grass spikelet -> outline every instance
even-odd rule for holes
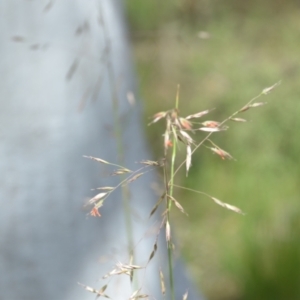
[[[144,160],[142,161],[139,162],[139,163],[150,166],[160,166],[160,165],[158,161]]]
[[[222,149],[210,140],[207,140],[215,147],[207,147],[210,149],[215,153],[221,157],[223,161],[224,160],[227,159],[231,160],[235,160],[234,159],[229,153]]]
[[[100,290],[97,290],[93,288],[80,283],[77,284],[83,287],[83,288],[89,292],[96,294],[96,300],[99,297],[104,297],[108,299],[111,299],[108,295],[104,294],[105,290],[106,290],[108,285],[107,284],[103,286]]]
[[[188,291],[186,291],[186,292],[183,296],[183,300],[187,300],[188,298]]]
[[[157,250],[157,240],[154,245],[153,249],[149,257],[148,264],[150,262],[155,255],[155,254]]]
[[[229,159],[234,159],[229,153],[225,151],[218,147],[217,148],[215,147],[209,147],[211,150],[222,158],[222,160]]]
[[[234,206],[227,203],[223,202],[218,199],[214,197],[210,197],[215,203],[227,209],[243,215],[244,215],[246,214],[242,212],[242,210],[237,207]]]
[[[97,207],[95,207],[90,211],[90,215],[94,217],[101,217],[101,214],[99,212]],[[104,202],[100,202],[101,204]]]
[[[188,116],[184,119],[190,120],[188,119],[200,118],[205,115],[212,111],[213,110],[207,110],[194,114]]]
[[[254,108],[265,105],[266,104],[268,103],[266,102],[256,102],[254,103],[249,105],[250,108]]]
[[[212,121],[206,121],[201,124],[204,125],[206,127],[215,128],[219,127],[221,123],[220,122]]]
[[[210,133],[223,131],[227,130],[227,127],[220,127],[222,128],[218,127],[201,127],[199,128],[198,129],[198,130],[206,132],[212,132]]]
[[[105,190],[110,191],[114,190],[114,187],[110,187],[106,186],[108,187],[100,187],[95,189],[98,190]]]
[[[181,141],[182,141],[186,144],[193,144],[194,142],[194,141],[189,134],[182,130],[179,130],[180,135],[181,137]]]
[[[179,121],[180,125],[186,130],[192,130],[192,123],[185,118],[181,118],[180,116]]]
[[[154,119],[148,124],[148,126],[154,123],[155,123],[163,118],[165,118],[165,117],[167,113],[168,112],[158,112],[160,113],[156,113],[152,118]]]
[[[150,218],[155,212],[161,203],[164,199],[166,195],[166,192],[164,192],[160,197],[159,199],[153,208],[150,213],[150,217],[149,215]]]
[[[115,171],[111,174],[111,176],[122,175],[126,174],[127,173],[131,173],[132,171],[128,169],[124,168],[120,168],[122,169],[119,169]]]
[[[181,204],[172,196],[168,195],[167,197],[172,200],[177,208],[183,213],[187,215],[187,214]]]
[[[186,157],[186,177],[188,174],[188,172],[191,166],[192,154],[191,146],[189,145],[187,145],[186,154],[187,152]]]
[[[247,120],[242,118],[230,118],[231,121],[240,122],[247,122]]]
[[[99,200],[100,200],[104,198],[108,195],[107,191],[106,193],[100,193],[98,194],[88,201],[89,204],[92,204]]]
[[[171,238],[171,229],[169,221],[166,221],[166,241],[169,242],[170,242]]]
[[[281,82],[280,80],[279,82],[278,82],[271,86],[263,89],[262,94],[266,95],[268,94],[275,88],[282,83]]]
[[[145,173],[139,173],[137,174],[128,180],[127,183],[130,183],[136,180],[144,174]]]
[[[101,163],[106,164],[110,164],[110,163],[102,159],[90,156],[85,156],[85,155],[82,157],[88,158]]]
[[[161,270],[159,272],[160,280],[161,292],[164,296],[166,292],[166,290],[165,283],[163,274]]]

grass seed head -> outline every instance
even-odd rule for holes
[[[154,119],[148,124],[148,126],[154,123],[155,123],[161,119],[166,117],[167,113],[168,112],[158,112],[160,113],[156,113],[152,118]]]
[[[231,121],[240,122],[247,122],[247,120],[242,118],[230,118]]]
[[[186,163],[186,175],[188,175],[188,172],[191,166],[192,157],[192,153],[191,146],[189,145],[187,145]]]
[[[270,87],[266,87],[268,88],[263,89],[262,94],[266,95],[270,93],[274,88],[281,84],[281,81],[280,81],[276,83]]]
[[[220,148],[214,147],[210,147],[211,150],[215,153],[219,155],[223,160],[228,159],[234,159],[229,153],[225,151]]]
[[[181,118],[180,116],[179,121],[182,127],[186,130],[191,130],[192,128],[192,123],[186,119],[185,118]]]
[[[211,110],[207,110],[194,114],[190,115],[185,118],[187,120],[195,118],[199,118],[209,113]]]
[[[220,126],[220,122],[214,121],[206,121],[202,123],[200,123],[206,127],[215,128],[216,128]]]
[[[171,230],[169,221],[167,219],[166,226],[166,241],[169,242],[170,242],[171,238]]]

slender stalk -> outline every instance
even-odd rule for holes
[[[111,42],[105,25],[105,21],[102,14],[100,9],[100,13],[102,22],[101,24],[103,28],[106,44],[106,52],[107,58],[106,62],[110,85],[111,85],[112,97],[113,110],[114,122],[114,131],[117,143],[118,162],[120,165],[124,165],[124,149],[122,139],[122,126],[120,120],[119,104],[118,95],[118,89],[116,84],[116,80],[112,64],[110,57],[111,49]],[[121,189],[123,203],[125,222],[126,232],[128,244],[128,252],[133,264],[134,261],[134,246],[132,225],[130,203],[129,205],[130,199],[128,187],[129,186],[125,185]],[[138,285],[136,276],[133,277],[134,285]]]
[[[177,140],[175,136],[173,135],[172,141],[173,147],[172,152],[171,163],[170,178],[170,182],[168,185],[167,189],[169,190],[168,193],[172,198],[173,194],[173,190],[174,174],[176,157],[177,145]],[[175,300],[174,284],[173,267],[173,252],[171,239],[171,237],[169,242],[168,240],[168,252],[169,274],[170,288],[171,298],[173,300]],[[172,202],[167,196],[167,221],[170,225],[170,214],[172,203]],[[179,103],[179,95],[180,85],[178,85],[177,90],[175,108],[176,111],[178,111]]]

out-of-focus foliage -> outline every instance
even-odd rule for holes
[[[300,8],[299,0],[267,0],[263,1],[259,0],[246,1],[234,0],[169,0],[162,1],[158,0],[126,0],[128,10],[128,14],[133,31],[160,29],[165,24],[172,20],[183,22],[187,24],[207,24],[220,19],[237,18],[247,18],[248,16],[262,18],[262,19],[281,15],[284,13]]]
[[[224,201],[237,206],[246,212],[246,216],[240,216],[216,206],[210,200],[195,194],[179,191],[181,202],[189,214],[188,218],[180,214],[176,215],[179,244],[186,257],[195,280],[211,300],[244,299],[300,299],[300,181],[300,141],[298,137],[300,125],[300,6],[298,1],[277,0],[269,1],[179,0],[175,1],[139,0],[127,0],[131,30],[142,96],[145,100],[146,116],[173,107],[175,100],[176,84],[181,83],[180,110],[183,115],[197,112],[205,109],[216,108],[205,120],[222,120],[241,107],[265,88],[282,79],[282,84],[268,95],[261,98],[269,104],[246,112],[239,116],[250,121],[246,123],[230,123],[229,131],[214,134],[212,140],[235,157],[238,161],[223,161],[203,146],[193,158],[191,172],[188,178],[182,173],[181,184],[210,194]],[[147,128],[155,157],[161,158],[164,123]],[[184,158],[184,147],[181,151]]]

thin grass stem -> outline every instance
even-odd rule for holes
[[[168,186],[168,193],[172,198],[173,194],[173,189],[174,175],[175,165],[177,150],[177,140],[176,136],[173,135],[172,142],[173,145],[171,163],[170,178],[170,182]],[[168,242],[168,251],[169,273],[170,286],[171,300],[175,300],[174,284],[173,271],[173,249],[171,239]],[[170,213],[172,205],[172,201],[171,201],[170,197],[167,197],[167,221],[170,225]],[[179,105],[179,96],[180,86],[178,83],[176,97],[175,110],[178,111]]]
[[[113,108],[114,122],[114,128],[117,144],[117,149],[119,161],[118,163],[121,165],[125,165],[124,162],[124,150],[122,140],[122,128],[120,120],[119,112],[118,89],[116,85],[116,80],[113,68],[110,57],[111,49],[111,41],[106,28],[104,19],[100,9],[100,11],[102,22],[103,30],[105,38],[107,50],[107,68],[109,79],[111,85],[112,97]],[[124,211],[125,223],[128,245],[128,253],[134,264],[134,251],[133,230],[131,216],[129,193],[128,186],[124,185],[121,189]],[[133,276],[133,283],[136,288],[138,284],[136,276]]]

